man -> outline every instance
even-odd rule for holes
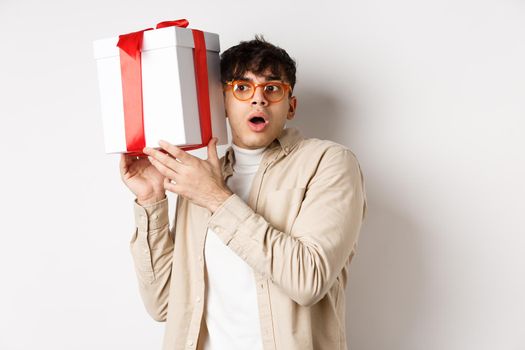
[[[294,119],[297,103],[294,92],[296,64],[283,50],[258,37],[231,48],[221,55],[221,74],[224,84],[225,110],[232,130],[232,145],[220,160],[217,155],[216,138],[209,142],[207,160],[199,159],[162,140],[159,145],[168,153],[146,147],[147,160],[122,155],[121,172],[123,181],[137,197],[135,207],[136,229],[131,246],[141,294],[147,310],[154,319],[167,322],[163,349],[247,350],[264,349],[302,350],[313,349],[346,349],[345,324],[345,290],[348,266],[356,251],[358,236],[366,208],[363,178],[357,160],[351,151],[334,142],[303,138],[297,129],[285,128],[286,121]],[[166,190],[178,194],[174,225],[169,229]]]

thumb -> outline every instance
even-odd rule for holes
[[[121,154],[120,159],[119,165],[121,176],[124,177],[124,175],[128,173],[129,169],[129,165],[131,164],[130,157],[124,154]]]
[[[218,166],[219,164],[219,158],[217,152],[217,143],[218,139],[215,137],[210,140],[207,147],[208,155],[208,156],[207,160],[211,162],[214,165]]]

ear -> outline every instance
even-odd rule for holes
[[[290,120],[294,119],[297,106],[297,98],[294,96],[293,96],[289,98],[289,107],[287,115],[287,119]]]

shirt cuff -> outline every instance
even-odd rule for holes
[[[137,228],[141,231],[146,231],[159,228],[168,225],[169,221],[168,216],[168,199],[164,197],[164,199],[155,203],[143,206],[139,205],[135,198],[134,205],[134,211],[135,221]]]
[[[254,212],[238,195],[233,194],[225,201],[219,207],[210,218],[208,222],[208,227],[216,233],[226,245],[228,245],[237,231],[238,226],[250,217]]]

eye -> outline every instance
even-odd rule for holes
[[[237,83],[234,85],[234,89],[235,91],[244,92],[249,91],[251,88],[251,86],[247,83]]]
[[[269,92],[273,93],[278,92],[281,90],[281,85],[276,83],[272,83],[267,85],[266,84],[265,89],[268,93]]]

